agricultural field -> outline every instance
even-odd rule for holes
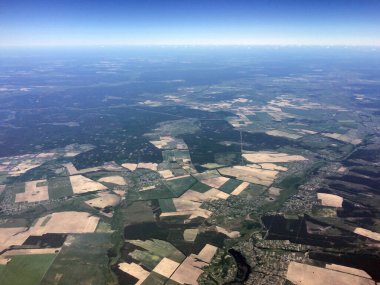
[[[29,254],[27,255],[19,255],[13,256],[11,260],[8,264],[4,265],[0,265],[0,267],[4,267],[0,271],[0,283],[6,285],[29,285],[40,284],[47,271],[48,271],[55,259],[57,255],[55,254]]]
[[[114,284],[114,278],[108,266],[107,252],[112,246],[110,234],[96,233],[92,234],[73,235],[69,237],[70,245],[65,245],[50,267],[42,280],[41,284],[77,284],[81,282],[92,284]],[[87,261],[84,264],[83,260]]]

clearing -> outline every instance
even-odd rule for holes
[[[23,193],[17,193],[16,196],[15,201],[16,203],[21,202],[27,202],[29,203],[43,201],[49,200],[49,195],[48,191],[47,180],[36,180],[34,181],[30,181],[25,183],[25,192]]]
[[[94,181],[81,175],[76,175],[74,176],[70,176],[70,180],[74,194],[78,194],[96,191],[101,190],[105,190],[108,188],[107,187],[100,183]]]

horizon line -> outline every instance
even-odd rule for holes
[[[27,49],[30,48],[109,48],[116,47],[120,48],[127,47],[248,47],[246,48],[253,47],[322,47],[326,48],[335,47],[342,47],[346,48],[353,47],[363,47],[374,48],[380,47],[380,43],[368,44],[357,44],[335,43],[323,43],[319,44],[313,43],[308,44],[284,43],[259,43],[243,43],[239,44],[235,43],[224,43],[220,44],[216,43],[215,44],[209,43],[200,43],[196,44],[184,43],[129,43],[128,44],[124,43],[125,44],[43,44],[21,45],[0,45],[0,49],[21,48]]]

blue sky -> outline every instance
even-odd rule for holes
[[[136,1],[120,0],[23,0],[0,0],[0,46],[32,46],[79,45],[83,46],[92,45],[98,46],[117,45],[159,45],[163,44],[206,45],[238,44],[247,45],[285,45],[289,44],[314,45],[380,45],[380,0],[264,0],[258,1],[228,0],[140,0]]]

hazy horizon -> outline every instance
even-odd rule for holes
[[[21,0],[13,1],[5,0],[0,3],[0,47],[66,46],[126,46],[195,45],[205,46],[224,45],[261,46],[265,45],[280,46],[292,45],[321,46],[333,45],[346,46],[380,46],[380,38],[379,34],[380,20],[377,13],[380,9],[380,2],[371,0],[359,1],[306,1],[273,0],[269,1],[196,1],[151,1],[147,0],[137,1],[122,1],[114,0],[105,2],[101,1],[27,1]]]

